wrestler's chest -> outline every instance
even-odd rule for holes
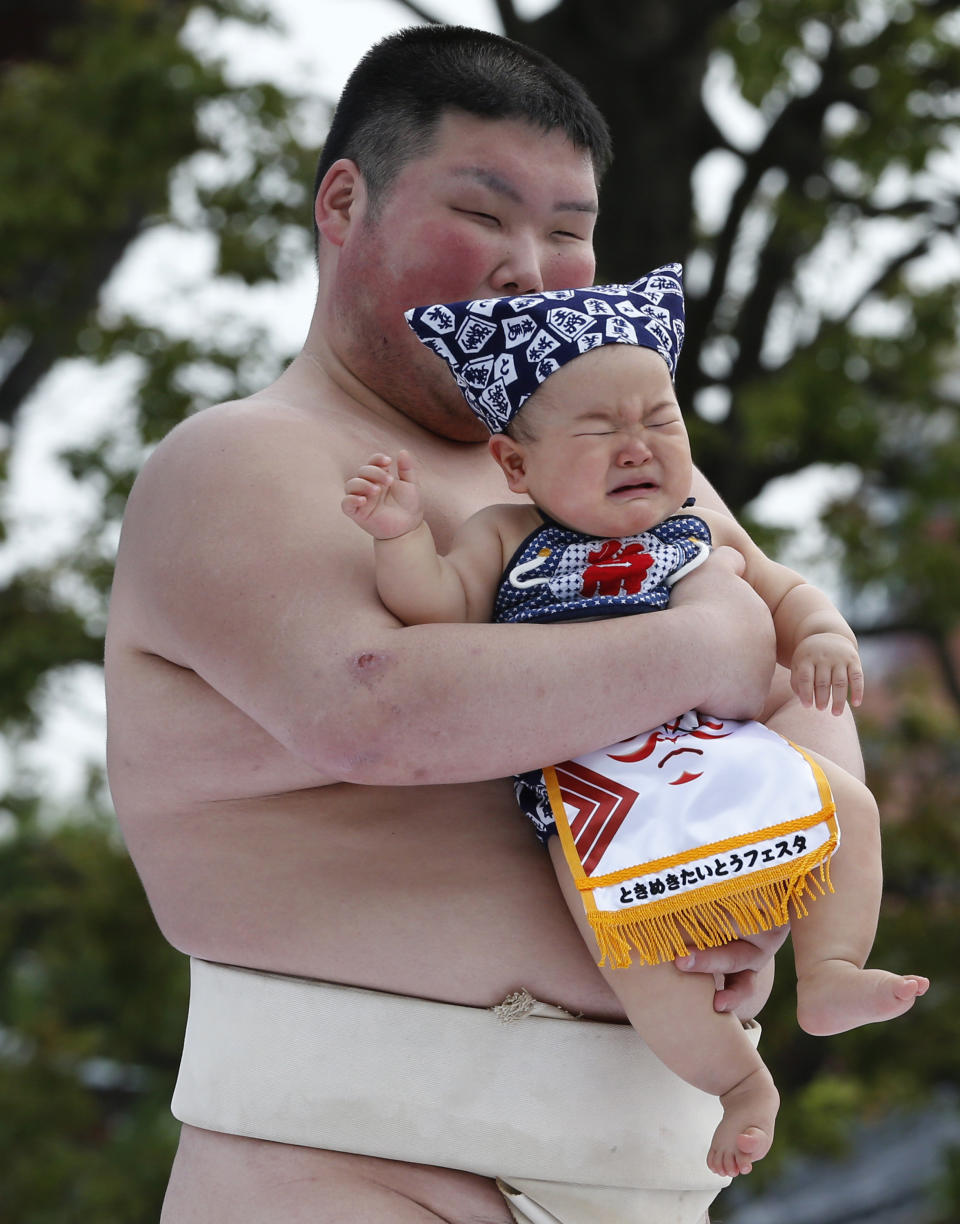
[[[499,471],[494,469],[493,479],[486,480],[474,487],[466,487],[443,483],[431,488],[424,488],[424,504],[425,516],[440,552],[447,552],[458,528],[475,513],[489,505],[522,500],[511,495],[500,477]]]

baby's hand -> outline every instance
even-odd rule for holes
[[[345,496],[340,504],[343,512],[377,539],[390,539],[407,533],[418,527],[423,520],[422,504],[415,466],[408,451],[400,450],[395,461],[385,454],[376,454],[345,483]]]
[[[848,691],[850,704],[855,707],[860,705],[863,697],[864,681],[860,659],[856,646],[840,633],[821,632],[813,634],[803,639],[795,651],[791,665],[791,685],[805,707],[815,706],[820,710],[830,709],[834,715],[842,714]]]

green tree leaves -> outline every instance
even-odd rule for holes
[[[90,810],[78,812],[78,822],[51,829],[39,820],[36,800],[7,798],[0,854],[0,1139],[6,1151],[0,1195],[0,1219],[38,1224],[64,1224],[77,1218],[111,1224],[119,1220],[155,1224],[179,1129],[168,1111],[186,1012],[187,972],[185,960],[162,939],[144,902],[140,884],[109,819]]]

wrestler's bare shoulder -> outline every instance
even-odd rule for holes
[[[137,484],[165,481],[168,469],[188,462],[187,475],[212,462],[227,476],[234,459],[246,465],[256,453],[265,464],[305,445],[325,459],[349,449],[349,435],[364,436],[359,423],[335,401],[318,403],[311,408],[293,400],[275,395],[268,390],[244,399],[222,402],[199,411],[177,425],[160,443],[144,467]]]
[[[223,1135],[184,1127],[161,1218],[161,1224],[294,1224],[360,1224],[368,1221],[380,1224],[510,1224],[511,1217],[493,1180],[473,1174],[364,1156],[311,1149]]]
[[[433,434],[384,404],[358,401],[328,383],[313,384],[288,372],[276,384],[247,398],[213,405],[182,422],[159,444],[138,478],[127,510],[127,534],[135,530],[140,506],[147,507],[151,533],[167,506],[175,515],[182,506],[194,512],[198,503],[237,509],[239,494],[248,505],[252,494],[282,487],[300,505],[312,502],[322,510],[320,526],[339,525],[343,481],[373,452],[395,453],[406,448],[418,460],[428,519],[441,548],[447,546],[455,528],[484,505],[512,499],[496,466],[490,462],[485,444],[467,445]],[[354,529],[350,533],[358,545],[362,538]]]

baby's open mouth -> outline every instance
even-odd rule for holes
[[[640,481],[621,485],[610,491],[613,494],[622,494],[647,490],[653,490],[657,488],[656,482],[648,481]]]

